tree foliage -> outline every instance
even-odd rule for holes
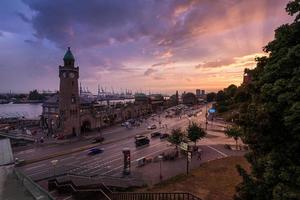
[[[193,122],[187,127],[188,138],[196,144],[197,141],[202,138],[205,137],[206,133],[201,127],[197,123]]]
[[[28,99],[31,100],[43,100],[44,98],[45,97],[36,90],[32,90],[34,91],[30,91]]]
[[[170,137],[168,139],[169,142],[175,145],[176,145],[176,149],[178,145],[183,141],[184,135],[184,134],[180,128],[174,128],[176,129],[172,129]]]
[[[265,57],[257,58],[257,66],[253,71],[253,80],[251,84],[251,97],[249,102],[240,109],[239,123],[243,129],[243,141],[249,145],[251,152],[246,156],[252,167],[249,174],[239,166],[238,170],[243,178],[243,182],[237,187],[237,193],[234,199],[241,200],[293,200],[300,199],[300,103],[300,24],[299,20],[300,0],[294,0],[288,4],[286,9],[289,14],[297,16],[293,23],[280,26],[275,32],[275,39],[269,43],[264,47],[264,51],[269,53],[269,57]]]
[[[228,127],[225,131],[225,135],[227,135],[229,137],[234,139],[236,143],[236,149],[238,149],[238,140],[242,135],[242,130],[237,126],[231,126],[233,127]]]
[[[214,92],[209,92],[211,93],[207,93],[206,98],[208,103],[209,102],[215,101],[216,97],[216,93]]]

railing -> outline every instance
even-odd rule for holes
[[[201,200],[201,199],[192,194],[188,193],[181,193],[177,192],[171,193],[139,193],[131,192],[133,193],[127,192],[119,192],[115,193],[112,193],[111,195],[111,199],[114,200]]]
[[[49,182],[49,186],[51,186],[51,189],[56,189],[60,192],[69,192],[78,197],[86,198],[90,197],[88,196],[90,195],[94,197],[96,196],[100,196],[103,198],[107,200],[201,200],[201,199],[194,195],[190,193],[179,192],[169,193],[154,193],[150,192],[146,193],[138,192],[140,193],[132,192],[113,192],[107,187],[103,184],[102,185],[97,187],[98,188],[91,188],[89,189],[85,188],[81,188],[73,184],[72,181],[67,181],[63,183],[59,183],[55,180],[53,180]]]
[[[0,132],[0,136],[1,136],[13,139],[20,140],[25,140],[33,142],[36,140],[31,136],[24,134],[18,134],[20,133],[16,134],[13,134]]]
[[[37,184],[24,174],[18,170],[16,169],[14,169],[14,172],[17,177],[24,186],[31,194],[35,199],[44,200],[54,200],[55,198],[50,195],[47,191]]]
[[[110,200],[111,200],[110,196],[109,198],[110,192],[105,186],[101,185],[94,188],[81,188],[75,185],[74,185],[72,181],[67,181],[62,183],[58,183],[56,179],[48,181],[48,186],[50,190],[56,189],[61,193],[70,193],[79,199],[88,199],[92,198],[97,199],[95,198],[101,196],[101,199]]]

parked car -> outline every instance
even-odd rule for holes
[[[154,137],[160,137],[161,135],[161,133],[159,132],[155,132],[151,133],[151,135],[152,139]]]
[[[154,124],[150,126],[149,125],[147,129],[152,130],[157,128],[158,127]]]
[[[100,136],[97,137],[93,139],[93,143],[100,143],[104,141],[104,138]]]
[[[102,153],[104,150],[103,148],[92,148],[91,150],[90,148],[88,155],[94,155]]]
[[[59,135],[55,138],[58,140],[63,140],[64,139],[64,135]]]
[[[165,139],[169,137],[170,135],[165,133],[160,135],[160,139]]]

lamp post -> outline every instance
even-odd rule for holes
[[[163,157],[164,156],[160,155],[158,157],[160,161],[160,174],[159,179],[160,177],[160,182],[161,182],[163,177],[162,176],[162,161]]]
[[[58,161],[59,160],[52,160],[51,163],[53,166],[53,170],[54,178],[56,176],[55,171],[55,167]]]
[[[207,130],[208,121],[207,120],[208,113],[207,112],[207,101],[206,103],[206,109],[205,116],[206,120],[205,125],[205,130]]]

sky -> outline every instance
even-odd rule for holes
[[[55,90],[59,89],[58,66],[64,64],[62,59],[69,46],[76,59],[75,64],[80,67],[80,76],[79,80],[83,86],[96,93],[98,85],[106,90],[123,91],[127,89],[144,92],[173,94],[176,90],[183,91],[194,91],[198,88],[208,91],[216,91],[232,84],[241,85],[244,68],[255,68],[255,57],[265,55],[261,48],[274,38],[274,30],[282,24],[293,21],[284,10],[288,0],[154,0],[34,0],[0,0],[0,92],[27,92],[33,89],[44,90]]]

